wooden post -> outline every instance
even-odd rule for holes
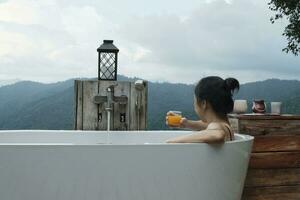
[[[147,91],[148,87],[147,82],[143,82],[144,86],[142,90],[137,90],[134,82],[122,81],[107,81],[89,80],[87,81],[75,80],[74,88],[75,90],[75,123],[74,130],[107,130],[107,113],[106,109],[108,105],[104,102],[99,103],[94,100],[95,96],[99,96],[102,102],[108,96],[107,89],[108,87],[113,85],[114,90],[113,97],[116,102],[112,103],[111,119],[112,119],[110,124],[111,130],[145,130],[147,123]],[[140,107],[137,106],[137,100],[140,106]],[[121,103],[119,99],[123,99]],[[127,101],[125,104],[123,100]]]

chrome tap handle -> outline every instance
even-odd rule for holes
[[[117,83],[115,84],[113,84],[107,87],[107,91],[109,92],[114,91],[114,88],[119,84]]]

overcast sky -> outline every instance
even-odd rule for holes
[[[76,77],[97,77],[97,49],[104,39],[113,39],[116,46],[120,49],[118,73],[131,77],[135,76],[154,81],[163,81],[193,83],[206,75],[218,75],[224,78],[232,76],[243,82],[262,80],[270,78],[293,79],[300,79],[300,58],[280,51],[286,44],[286,39],[281,35],[285,26],[285,21],[279,21],[272,25],[269,20],[273,13],[268,8],[268,0],[190,0],[183,1],[165,0],[112,0],[108,1],[99,0],[0,0],[0,80],[13,79],[32,80],[44,82],[54,82]]]

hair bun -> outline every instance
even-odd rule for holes
[[[225,86],[227,89],[231,91],[231,94],[233,94],[235,90],[239,90],[240,86],[238,80],[234,78],[228,78],[224,80]]]

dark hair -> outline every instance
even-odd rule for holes
[[[197,101],[200,102],[204,100],[208,101],[212,107],[212,108],[218,115],[223,116],[224,116],[229,113],[232,112],[234,103],[232,97],[235,91],[235,90],[239,90],[239,83],[237,79],[231,78],[223,79],[219,77],[215,76],[210,76],[204,78],[200,80],[196,86],[194,91]]]

